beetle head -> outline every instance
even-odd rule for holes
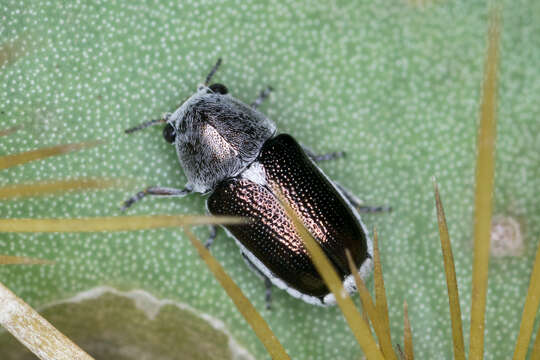
[[[262,114],[229,95],[225,86],[220,84],[214,84],[210,86],[200,85],[196,93],[189,98],[169,117],[163,134],[166,140],[174,143],[181,164],[188,178],[188,184],[196,191],[205,193],[213,189],[218,182],[237,175],[256,159],[264,142],[274,135],[276,129],[274,124]]]

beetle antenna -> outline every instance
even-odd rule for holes
[[[143,129],[148,127],[166,122],[166,119],[154,119],[156,120],[152,120],[144,122],[134,127],[126,129],[124,133],[129,134]]]
[[[208,85],[211,79],[215,73],[218,69],[222,62],[222,58],[218,58],[217,62],[216,63],[211,70],[207,76],[204,84],[207,85]]]

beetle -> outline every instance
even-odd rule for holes
[[[252,220],[247,224],[223,226],[228,234],[234,238],[249,266],[265,279],[267,307],[270,303],[270,286],[274,285],[286,291],[291,295],[308,303],[323,306],[335,303],[334,295],[330,292],[313,264],[303,243],[281,204],[277,192],[288,202],[320,245],[343,281],[345,289],[350,293],[356,290],[354,278],[350,271],[344,249],[349,249],[363,279],[372,271],[372,242],[358,212],[386,211],[383,207],[362,206],[359,200],[339,184],[331,179],[318,167],[317,162],[339,157],[344,153],[317,155],[301,145],[290,135],[277,133],[276,125],[257,109],[272,89],[266,88],[250,106],[231,96],[224,84],[209,82],[222,62],[219,58],[201,86],[172,113],[165,114],[161,119],[148,121],[125,131],[131,133],[155,124],[165,124],[162,137],[175,147],[180,164],[188,180],[184,189],[149,187],[126,200],[123,211],[147,195],[181,197],[194,192],[208,195],[206,205],[210,214],[247,217]],[[217,234],[214,227],[207,244],[208,248]]]

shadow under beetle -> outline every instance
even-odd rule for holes
[[[287,291],[291,295],[308,303],[322,306],[334,304],[335,300],[311,261],[308,253],[273,189],[277,189],[290,204],[331,261],[349,293],[355,292],[356,288],[344,250],[349,249],[362,277],[368,276],[372,267],[372,242],[358,212],[386,211],[386,208],[362,206],[355,196],[325,175],[315,162],[343,156],[343,152],[318,156],[302,146],[289,134],[276,134],[276,125],[256,109],[270,93],[271,88],[264,90],[250,106],[230,96],[224,84],[208,84],[221,63],[220,58],[206,78],[205,83],[174,112],[165,114],[163,119],[148,121],[124,132],[129,133],[154,125],[164,123],[163,136],[166,141],[173,144],[188,181],[184,189],[149,187],[127,200],[121,210],[126,209],[147,195],[181,197],[193,192],[208,194],[207,209],[213,215],[241,216],[253,220],[248,224],[224,226],[225,230],[234,238],[247,264],[265,279],[267,307],[270,303],[270,288],[272,284]],[[213,227],[207,245],[211,244],[217,232]]]

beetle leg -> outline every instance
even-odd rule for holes
[[[141,200],[148,195],[153,195],[165,197],[183,197],[192,192],[191,188],[178,189],[162,187],[149,187],[137,193],[124,202],[123,207],[122,205],[121,211],[123,212],[137,202]]]
[[[222,62],[222,58],[218,58],[217,62],[215,64],[211,70],[206,77],[205,82],[204,84],[207,85],[209,84],[211,79],[216,72],[220,66]]]
[[[324,154],[320,154],[308,153],[308,155],[312,160],[316,162],[327,161],[337,159],[344,157],[345,157],[346,153],[342,151],[337,151],[339,152],[332,152]]]
[[[391,212],[392,208],[388,206],[375,206],[365,205],[362,200],[361,200],[355,195],[347,189],[340,184],[334,181],[334,184],[341,192],[347,199],[359,212],[364,213],[370,213]]]
[[[338,188],[347,199],[359,212],[364,213],[370,213],[391,212],[392,208],[388,206],[375,206],[365,205],[358,197],[338,183],[333,181],[334,185]],[[345,156],[347,154],[345,152],[341,151],[324,154],[317,154],[307,147],[302,145],[304,151],[313,161],[317,163],[321,161],[325,161],[337,159]]]
[[[391,206],[375,206],[363,205],[361,206],[357,206],[356,208],[359,212],[364,213],[376,213],[389,212],[393,211]]]
[[[265,295],[266,309],[271,309],[271,295],[272,283],[270,279],[259,270],[247,256],[246,254],[242,252],[242,256],[244,260],[251,270],[253,271],[263,279],[265,284]]]
[[[274,89],[270,86],[268,86],[268,87],[261,91],[259,95],[250,105],[253,109],[257,109],[262,103],[264,100],[268,98],[272,90]]]
[[[303,145],[302,146],[302,147],[304,151],[308,156],[312,160],[317,163],[323,161],[338,159],[346,156],[346,153],[343,151],[334,152],[323,154],[317,154],[307,147]]]
[[[209,225],[209,236],[207,240],[204,245],[208,250],[212,244],[217,236],[217,226],[215,225]]]
[[[267,277],[265,275],[265,296],[266,308],[267,310],[271,310],[271,306],[272,298],[271,293],[272,295],[272,285],[273,287],[271,280]]]
[[[144,129],[148,127],[160,124],[166,123],[171,115],[171,113],[165,113],[162,118],[147,121],[135,126],[136,127],[129,128],[123,131],[127,134],[130,134],[137,131]]]

